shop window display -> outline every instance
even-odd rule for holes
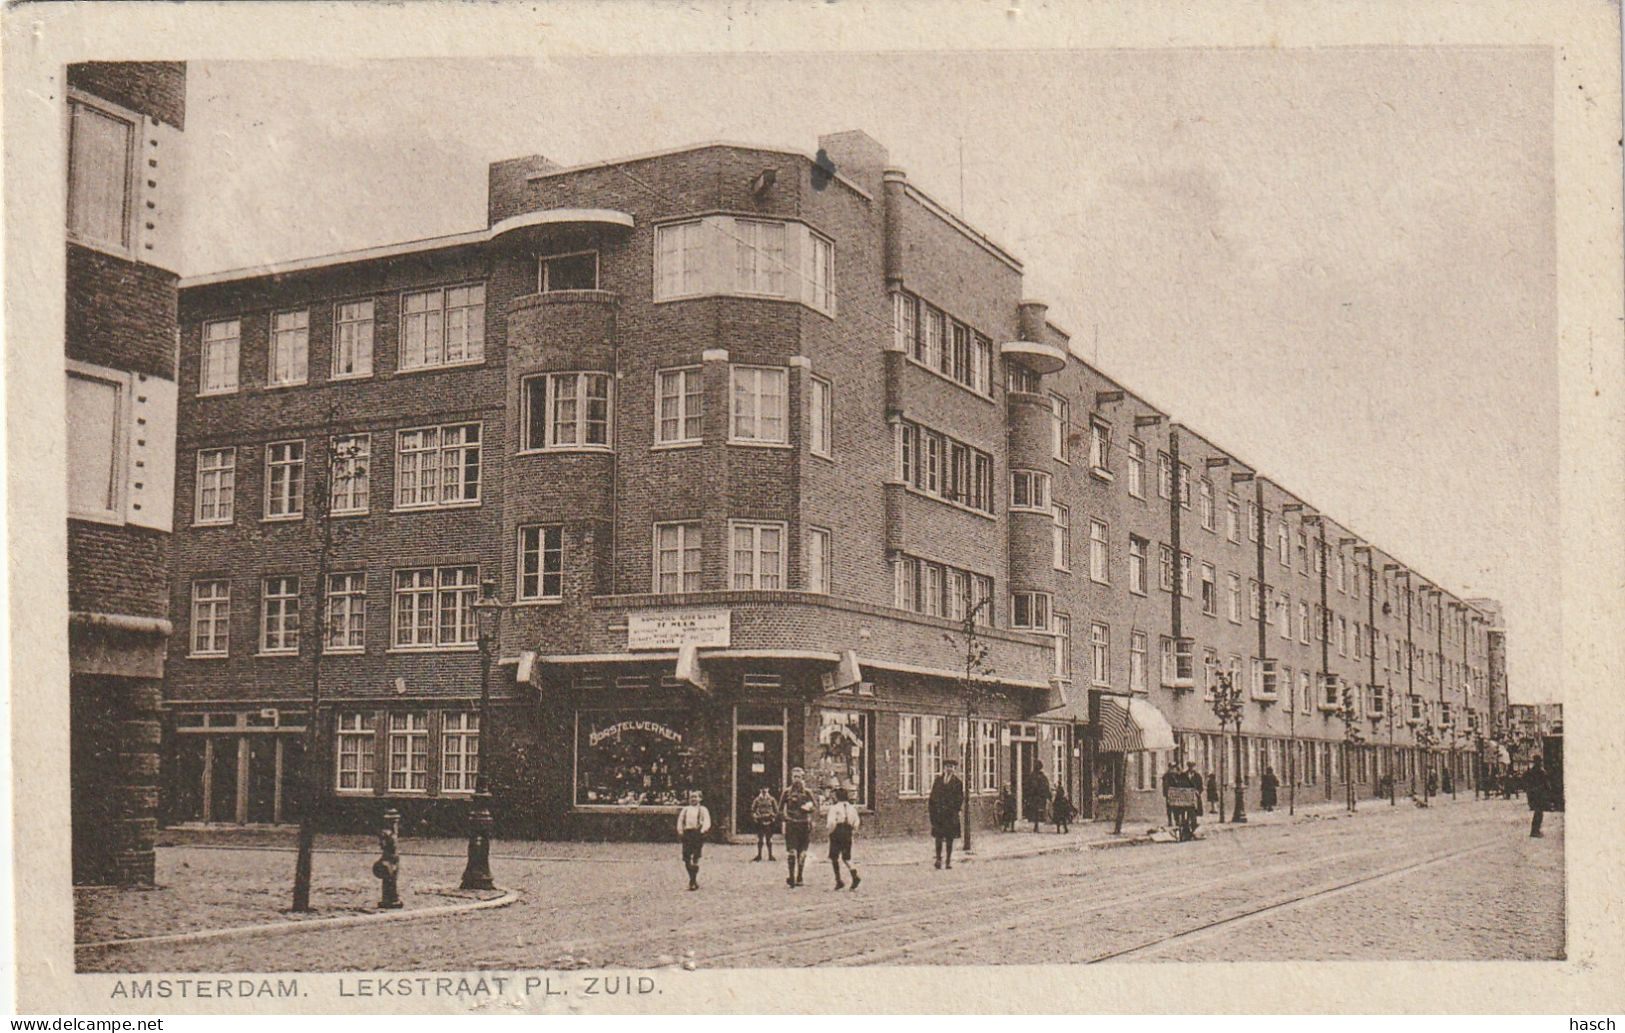
[[[621,712],[611,713],[578,713],[574,804],[584,807],[679,807],[684,793],[700,784],[695,754],[690,738],[688,715],[677,711]]]
[[[868,806],[873,750],[873,715],[866,712],[837,710],[821,710],[820,715],[817,753],[812,768],[811,787],[824,803],[831,801],[837,788],[846,788],[853,802],[861,807]]]

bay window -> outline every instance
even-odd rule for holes
[[[733,366],[730,371],[732,404],[730,440],[736,443],[786,443],[785,426],[787,375],[783,368]]]
[[[730,575],[732,588],[738,591],[783,589],[784,548],[785,525],[780,523],[758,523],[731,521]]]
[[[701,591],[701,528],[698,522],[683,523],[663,523],[655,525],[655,554],[654,591],[659,594],[673,594]]]
[[[660,444],[691,443],[701,441],[703,410],[702,373],[699,367],[660,371],[657,375],[656,441]]]
[[[521,444],[522,450],[589,448],[605,448],[611,444],[611,377],[608,373],[586,372],[569,372],[536,375],[524,378],[522,385],[523,412],[522,416],[523,438]]]

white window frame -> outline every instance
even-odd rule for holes
[[[729,443],[735,445],[784,445],[788,443],[788,370],[784,367],[745,365],[730,365],[729,396]],[[763,411],[775,398],[777,402],[777,415],[770,415]],[[772,381],[779,385],[776,393],[765,390]],[[776,422],[776,431],[770,428]]]
[[[335,736],[335,790],[340,793],[373,793],[376,775],[376,724],[375,713],[368,711],[342,712],[338,715]],[[346,774],[354,776],[353,784],[345,785]]]
[[[329,441],[329,516],[363,515],[370,511],[370,433],[336,435]],[[346,449],[354,449],[347,454],[343,454]]]
[[[1089,574],[1091,581],[1098,584],[1110,585],[1109,526],[1106,522],[1092,518],[1089,523]]]
[[[782,221],[742,218],[734,218],[733,223],[733,252],[731,266],[733,291],[743,295],[780,298],[787,296],[789,276],[787,261],[789,237],[787,224]],[[771,238],[776,235],[776,249]]]
[[[1010,510],[1020,512],[1038,512],[1048,514],[1050,510],[1051,486],[1051,475],[1046,472],[1027,469],[1013,469],[1010,474],[1011,493],[1010,498]]]
[[[464,651],[477,648],[479,624],[472,604],[477,600],[480,581],[480,567],[472,564],[448,564],[450,565],[396,568],[392,573],[390,652]],[[404,595],[414,600],[409,609],[411,634],[402,642],[402,601]],[[428,601],[430,622],[426,641],[421,634],[417,618],[423,599]],[[442,621],[447,612],[453,614],[453,630],[450,636],[444,635]],[[416,579],[423,575],[429,575],[428,583],[417,583]],[[403,585],[402,577],[414,578],[414,583]],[[466,631],[467,637],[457,638],[458,629]]]
[[[920,795],[920,743],[923,736],[923,716],[903,714],[898,717],[899,734],[898,755],[898,796],[910,797]]]
[[[533,374],[521,378],[521,452],[611,450],[614,444],[614,375],[598,370],[574,370]],[[532,438],[531,429],[535,424],[533,382],[542,384],[542,419],[543,441],[539,444]],[[594,403],[602,404],[602,419],[592,419]],[[589,393],[595,382],[603,387],[603,395]],[[594,428],[600,428],[601,440],[592,440]],[[565,426],[572,428],[568,435],[562,432]],[[567,411],[569,419],[562,418]]]
[[[470,281],[402,293],[400,297],[400,321],[397,369],[402,372],[476,365],[484,362],[486,284],[482,281]],[[460,313],[463,336],[460,356],[451,357],[451,325],[453,313]],[[415,326],[422,326],[415,332],[421,335],[420,355],[410,356]],[[424,308],[414,311],[412,307],[415,299],[425,299]],[[468,300],[477,292],[478,301]]]
[[[1148,652],[1148,634],[1142,630],[1131,631],[1129,657],[1129,687],[1132,692],[1143,693],[1148,692],[1147,674]]]
[[[1070,410],[1069,402],[1059,394],[1050,393],[1050,413],[1052,457],[1058,461],[1069,464],[1067,434]]]
[[[657,446],[669,446],[699,444],[703,439],[703,370],[699,365],[658,370],[655,375],[655,442]],[[675,424],[675,434],[667,436],[666,423]],[[665,410],[665,403],[672,402],[673,412],[668,415]],[[676,387],[674,392],[667,387]]]
[[[1127,487],[1128,494],[1133,498],[1144,499],[1145,463],[1145,446],[1139,439],[1131,438],[1127,441],[1126,452],[1128,468]]]
[[[830,573],[832,532],[826,528],[812,526],[808,529],[805,543],[804,590],[816,594],[828,594],[830,590]]]
[[[363,653],[365,649],[367,581],[365,571],[357,570],[328,573],[323,603],[324,611],[322,649],[325,654],[348,654]]]
[[[194,579],[191,588],[191,601],[189,647],[189,656],[198,658],[209,657],[225,657],[229,655],[231,604],[231,581],[223,578]]]
[[[808,381],[809,450],[815,455],[832,459],[833,441],[833,387],[831,381],[813,375]]]
[[[372,298],[336,302],[334,306],[334,332],[332,341],[329,378],[333,380],[363,379],[373,375],[376,320],[376,304]]]
[[[1240,576],[1232,572],[1227,572],[1227,616],[1231,623],[1242,624],[1241,595]]]
[[[1070,526],[1070,508],[1064,504],[1052,503],[1052,566],[1057,570],[1070,572],[1071,549]]]
[[[700,521],[668,521],[654,523],[653,528],[653,555],[651,585],[653,593],[663,595],[697,592],[702,590],[703,568],[703,539]],[[661,542],[662,529],[675,529],[675,548],[663,549]],[[675,556],[676,568],[668,571],[662,570],[662,558],[667,555]],[[662,577],[676,578],[676,586],[668,590],[661,585]],[[689,561],[692,557],[693,565],[690,570]]]
[[[476,506],[481,503],[484,477],[483,450],[483,422],[475,421],[402,428],[396,431],[394,505],[395,510],[420,510]],[[474,452],[476,473],[472,498],[446,498],[444,490],[448,468],[456,472],[455,482],[459,495],[464,489],[462,471],[468,451]],[[424,488],[425,457],[434,456],[432,489]],[[403,501],[405,477],[410,468],[414,478],[411,501]],[[423,435],[422,445],[408,450],[404,447],[408,435]],[[447,438],[450,431],[458,431],[457,440],[448,443]],[[406,459],[409,455],[415,457],[410,464]],[[432,490],[433,498],[424,499]]]
[[[1054,674],[1057,679],[1071,680],[1071,614],[1057,611],[1052,617],[1054,640],[1054,657],[1055,665]]]
[[[387,791],[392,794],[420,795],[427,792],[429,739],[428,714],[421,711],[392,712],[388,715],[386,741],[387,773]],[[397,758],[405,762],[398,768]],[[421,758],[421,767],[413,763]]]
[[[266,384],[268,388],[288,387],[305,385],[309,378],[309,308],[276,311],[272,314],[267,353]]]
[[[73,518],[118,525],[124,525],[129,492],[129,433],[131,398],[131,377],[127,373],[69,360],[66,371],[67,381],[78,380],[111,388],[113,392],[112,406],[109,415],[111,438],[106,444],[107,458],[106,506],[81,507],[73,496],[71,483],[68,497],[69,513]],[[81,455],[80,450],[90,441],[83,431],[76,427],[75,432],[68,435],[67,458],[70,463]]]
[[[700,219],[657,225],[655,233],[655,248],[654,301],[662,301],[699,296],[706,293],[707,225]]]
[[[1110,686],[1110,626],[1104,622],[1093,621],[1090,628],[1091,680],[1095,686]]]
[[[1144,596],[1148,593],[1148,574],[1147,569],[1149,540],[1131,534],[1129,545],[1129,591],[1133,594]]]
[[[732,591],[776,591],[785,589],[788,535],[786,523],[775,521],[757,521],[729,520],[729,584]],[[741,570],[739,565],[741,532],[748,536],[749,544],[747,551],[750,558],[750,570]],[[776,536],[776,547],[770,553],[764,543],[769,534]],[[767,571],[765,562],[771,556],[775,570]]]
[[[240,388],[241,319],[237,318],[226,319],[205,321],[200,330],[199,396],[235,394]],[[221,378],[219,383],[210,383],[210,365],[219,365]],[[230,328],[233,332],[210,336],[214,328]],[[220,349],[221,360],[217,363],[212,361],[215,349]]]
[[[1011,608],[1010,625],[1012,629],[1045,632],[1051,632],[1052,594],[1044,592],[1019,592],[1011,594]],[[1023,603],[1027,611],[1026,620],[1022,619]]]
[[[259,639],[259,655],[297,655],[300,649],[301,597],[301,579],[299,575],[272,575],[262,578]]]
[[[235,482],[237,449],[233,446],[216,448],[201,448],[196,451],[193,526],[221,526],[233,524],[235,514]],[[214,516],[205,515],[205,490],[214,491]],[[206,464],[207,457],[221,457],[218,464]]]
[[[305,470],[307,454],[306,443],[301,439],[267,442],[264,457],[264,504],[261,518],[266,521],[300,520],[304,516]],[[297,458],[278,458],[278,449],[297,448]],[[278,491],[276,486],[278,471],[283,471],[285,489]]]
[[[1198,486],[1200,519],[1203,529],[1214,532],[1217,528],[1216,515],[1216,501],[1214,485],[1209,478],[1203,477]]]
[[[519,526],[516,531],[516,599],[520,601],[555,601],[563,598],[563,524],[531,524]],[[549,590],[549,581],[555,582],[553,590]]]
[[[64,158],[67,180],[65,223],[67,239],[77,244],[128,259],[138,258],[140,220],[141,168],[138,156],[142,151],[145,128],[143,116],[102,98],[94,97],[77,90],[69,90],[67,97],[68,111],[65,125],[66,151]],[[117,220],[123,238],[117,241],[103,239],[92,234],[76,221],[75,216],[82,208],[74,202],[84,194],[74,186],[85,181],[76,178],[77,166],[74,151],[75,131],[80,109],[87,109],[96,115],[126,127],[123,169],[119,179],[122,189],[122,209]]]
[[[480,734],[478,711],[446,711],[441,714],[440,792],[447,795],[461,795],[474,793],[478,781]],[[452,771],[454,758],[457,770]]]
[[[1217,616],[1217,590],[1216,569],[1213,564],[1202,562],[1200,566],[1201,590],[1201,606],[1203,614],[1209,616]]]
[[[599,251],[594,248],[537,256],[537,287],[540,294],[556,293],[572,290],[598,290],[601,285],[601,264]],[[549,264],[563,259],[578,258],[589,254],[593,259],[593,286],[589,288],[555,288],[550,283]]]
[[[1226,538],[1233,543],[1239,543],[1241,539],[1241,506],[1239,498],[1233,494],[1226,494]]]
[[[809,228],[806,232],[804,254],[804,289],[808,296],[808,302],[811,307],[833,317],[836,312],[835,267],[835,246],[833,241]]]
[[[1111,424],[1105,420],[1097,417],[1092,417],[1090,421],[1090,471],[1098,476],[1111,478]]]

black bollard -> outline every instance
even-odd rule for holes
[[[398,829],[400,814],[391,807],[384,812],[379,838],[381,857],[375,862],[372,872],[382,882],[378,909],[400,909],[404,905],[398,894],[398,881],[400,862],[398,850]]]

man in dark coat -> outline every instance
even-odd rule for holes
[[[1267,764],[1261,778],[1261,805],[1264,811],[1273,811],[1277,804],[1277,797],[1279,781],[1272,768]]]
[[[1217,813],[1220,799],[1219,793],[1220,789],[1218,780],[1214,773],[1209,771],[1206,776],[1205,788],[1208,805],[1208,814]]]
[[[1543,838],[1542,826],[1544,813],[1548,805],[1548,782],[1542,759],[1537,756],[1524,776],[1523,787],[1526,793],[1529,809],[1533,812],[1530,829],[1530,837]]]
[[[1038,833],[1040,824],[1046,816],[1051,795],[1051,787],[1048,779],[1039,763],[1035,763],[1033,770],[1024,788],[1024,793],[1027,816],[1033,823],[1033,831]]]
[[[961,813],[964,805],[965,787],[958,774],[956,760],[945,758],[942,773],[935,778],[928,799],[928,809],[935,846],[935,868],[943,868],[946,854],[946,867],[951,869],[954,839],[961,834]]]

